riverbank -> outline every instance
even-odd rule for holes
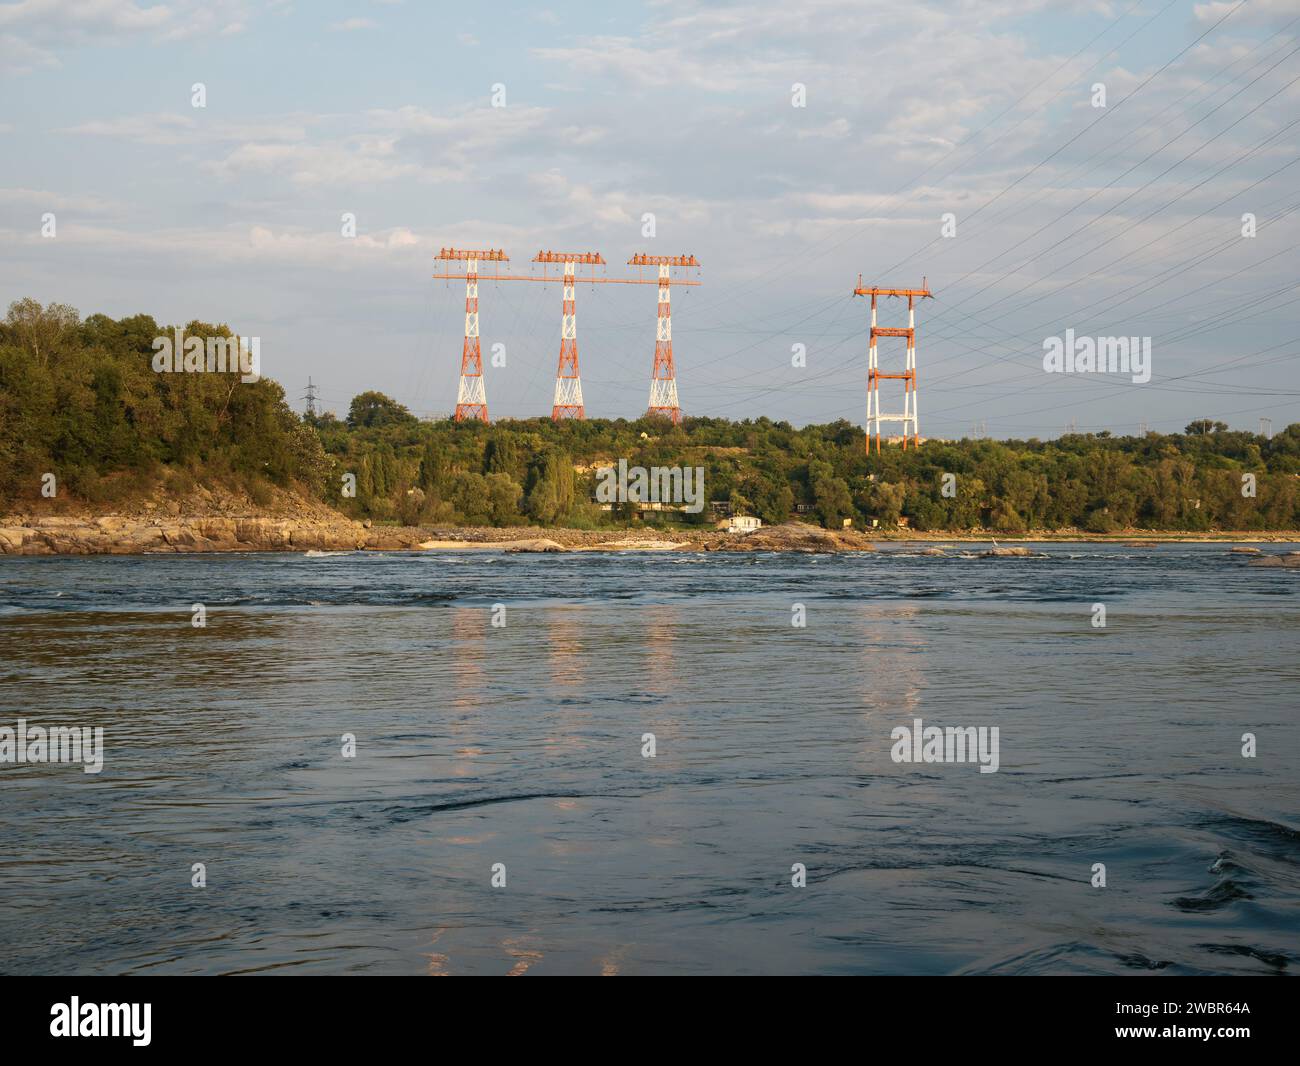
[[[0,555],[74,555],[273,551],[331,551],[496,550],[528,552],[617,551],[722,551],[867,552],[892,544],[1017,544],[1067,541],[1147,546],[1162,544],[1218,542],[1226,546],[1300,542],[1300,531],[1178,533],[1138,531],[1099,535],[1070,530],[1036,531],[1014,536],[981,531],[943,532],[827,530],[800,521],[764,527],[745,535],[705,529],[641,529],[587,530],[533,527],[398,527],[356,522],[321,506],[295,514],[252,515],[114,514],[97,515],[0,515]]]
[[[833,532],[802,523],[763,528],[745,537],[716,531],[585,530],[530,527],[488,528],[375,526],[352,521],[338,515],[313,515],[297,517],[166,516],[105,515],[96,517],[15,515],[0,517],[0,554],[29,555],[163,554],[168,553],[277,551],[332,551],[499,550],[522,552],[619,551],[778,551],[839,552],[875,550],[871,537],[854,531]]]

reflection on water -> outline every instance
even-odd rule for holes
[[[935,559],[900,550],[867,557],[487,554],[17,559],[0,560],[0,722],[104,726],[105,768],[99,776],[61,765],[0,765],[0,970],[11,972],[701,973],[706,972],[1280,973],[1299,965],[1300,835],[1297,820],[1299,572],[1255,567],[1215,546],[1109,547],[1050,545],[1048,559]],[[894,765],[889,730],[918,717],[927,724],[1000,727],[1001,771],[984,776],[970,765]],[[1091,603],[1107,603],[1107,629],[1091,629]],[[207,889],[189,887],[193,863],[207,864]],[[1107,888],[1089,886],[1093,863],[1107,864]],[[792,863],[807,865],[807,888],[790,887]],[[207,628],[190,625],[192,603],[208,605]],[[1258,737],[1258,758],[1240,757],[1244,732]],[[806,604],[807,628],[791,627],[791,604]],[[356,758],[341,757],[343,734],[357,737]],[[507,604],[506,626],[490,625],[494,603]],[[645,732],[657,736],[656,758],[640,754]],[[509,872],[504,889],[489,884],[495,863]]]

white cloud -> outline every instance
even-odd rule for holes
[[[311,116],[287,116],[282,119],[255,121],[234,121],[212,118],[200,110],[199,116],[173,113],[158,113],[90,121],[68,128],[62,132],[118,139],[141,144],[158,145],[191,145],[248,140],[273,141],[300,141],[306,138],[309,125],[320,120]]]
[[[239,32],[246,22],[247,4],[242,0],[171,0],[167,3],[142,4],[127,0],[20,0],[16,3],[0,4],[0,71],[18,75],[39,68],[59,65],[58,52],[74,47],[116,45],[136,40],[171,41],[192,37]]]

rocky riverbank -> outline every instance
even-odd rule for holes
[[[676,529],[598,530],[528,527],[491,528],[378,526],[353,521],[327,507],[284,495],[266,513],[256,513],[246,500],[206,493],[203,499],[150,501],[123,513],[93,515],[76,510],[60,513],[18,513],[0,516],[0,555],[69,555],[277,551],[330,551],[491,550],[517,552],[647,551],[792,552],[815,553],[872,552],[880,545],[905,542],[990,543],[991,535],[889,532],[826,529],[799,521],[764,527],[745,535],[685,527]],[[1059,531],[1053,535],[999,539],[1096,541],[1146,547],[1166,542],[1204,540],[1244,543],[1299,539],[1298,534],[1184,534],[1108,536],[1064,535]],[[1250,560],[1253,565],[1297,566],[1300,556],[1264,555]],[[999,547],[995,541],[988,555],[1027,556],[1040,554],[1025,547]],[[930,548],[924,554],[945,555],[941,548]],[[1257,549],[1231,549],[1258,556]]]
[[[373,532],[344,519],[334,521],[212,517],[156,520],[111,515],[93,519],[60,516],[31,518],[22,523],[11,517],[0,520],[0,552],[23,555],[43,555],[134,554],[168,552],[346,550],[369,546]]]
[[[766,527],[744,536],[712,531],[595,531],[522,527],[510,529],[460,529],[375,526],[354,522],[341,516],[316,514],[294,517],[107,515],[96,517],[11,515],[0,518],[0,555],[78,555],[261,551],[440,550],[470,549],[530,552],[609,551],[751,551],[842,552],[876,550],[869,536],[853,531],[828,531],[802,522]]]

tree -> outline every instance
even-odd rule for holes
[[[376,391],[369,391],[357,395],[351,402],[347,419],[349,429],[368,428],[378,428],[413,423],[417,421],[407,408],[384,394]]]
[[[523,493],[522,487],[506,473],[492,473],[485,476],[486,487],[489,503],[489,512],[492,523],[498,526],[505,526],[518,523],[520,519],[519,503]]]
[[[37,300],[24,298],[11,303],[5,323],[9,335],[18,346],[32,355],[41,367],[48,367],[50,355],[61,347],[75,335],[80,323],[78,311],[66,305],[52,302],[43,308]]]
[[[530,467],[526,490],[525,508],[530,517],[544,524],[552,523],[572,510],[575,498],[575,484],[573,464],[569,456],[552,447],[538,457]]]
[[[425,444],[418,468],[417,485],[426,494],[432,496],[438,493],[445,475],[445,460],[440,450],[434,440],[430,439]]]

